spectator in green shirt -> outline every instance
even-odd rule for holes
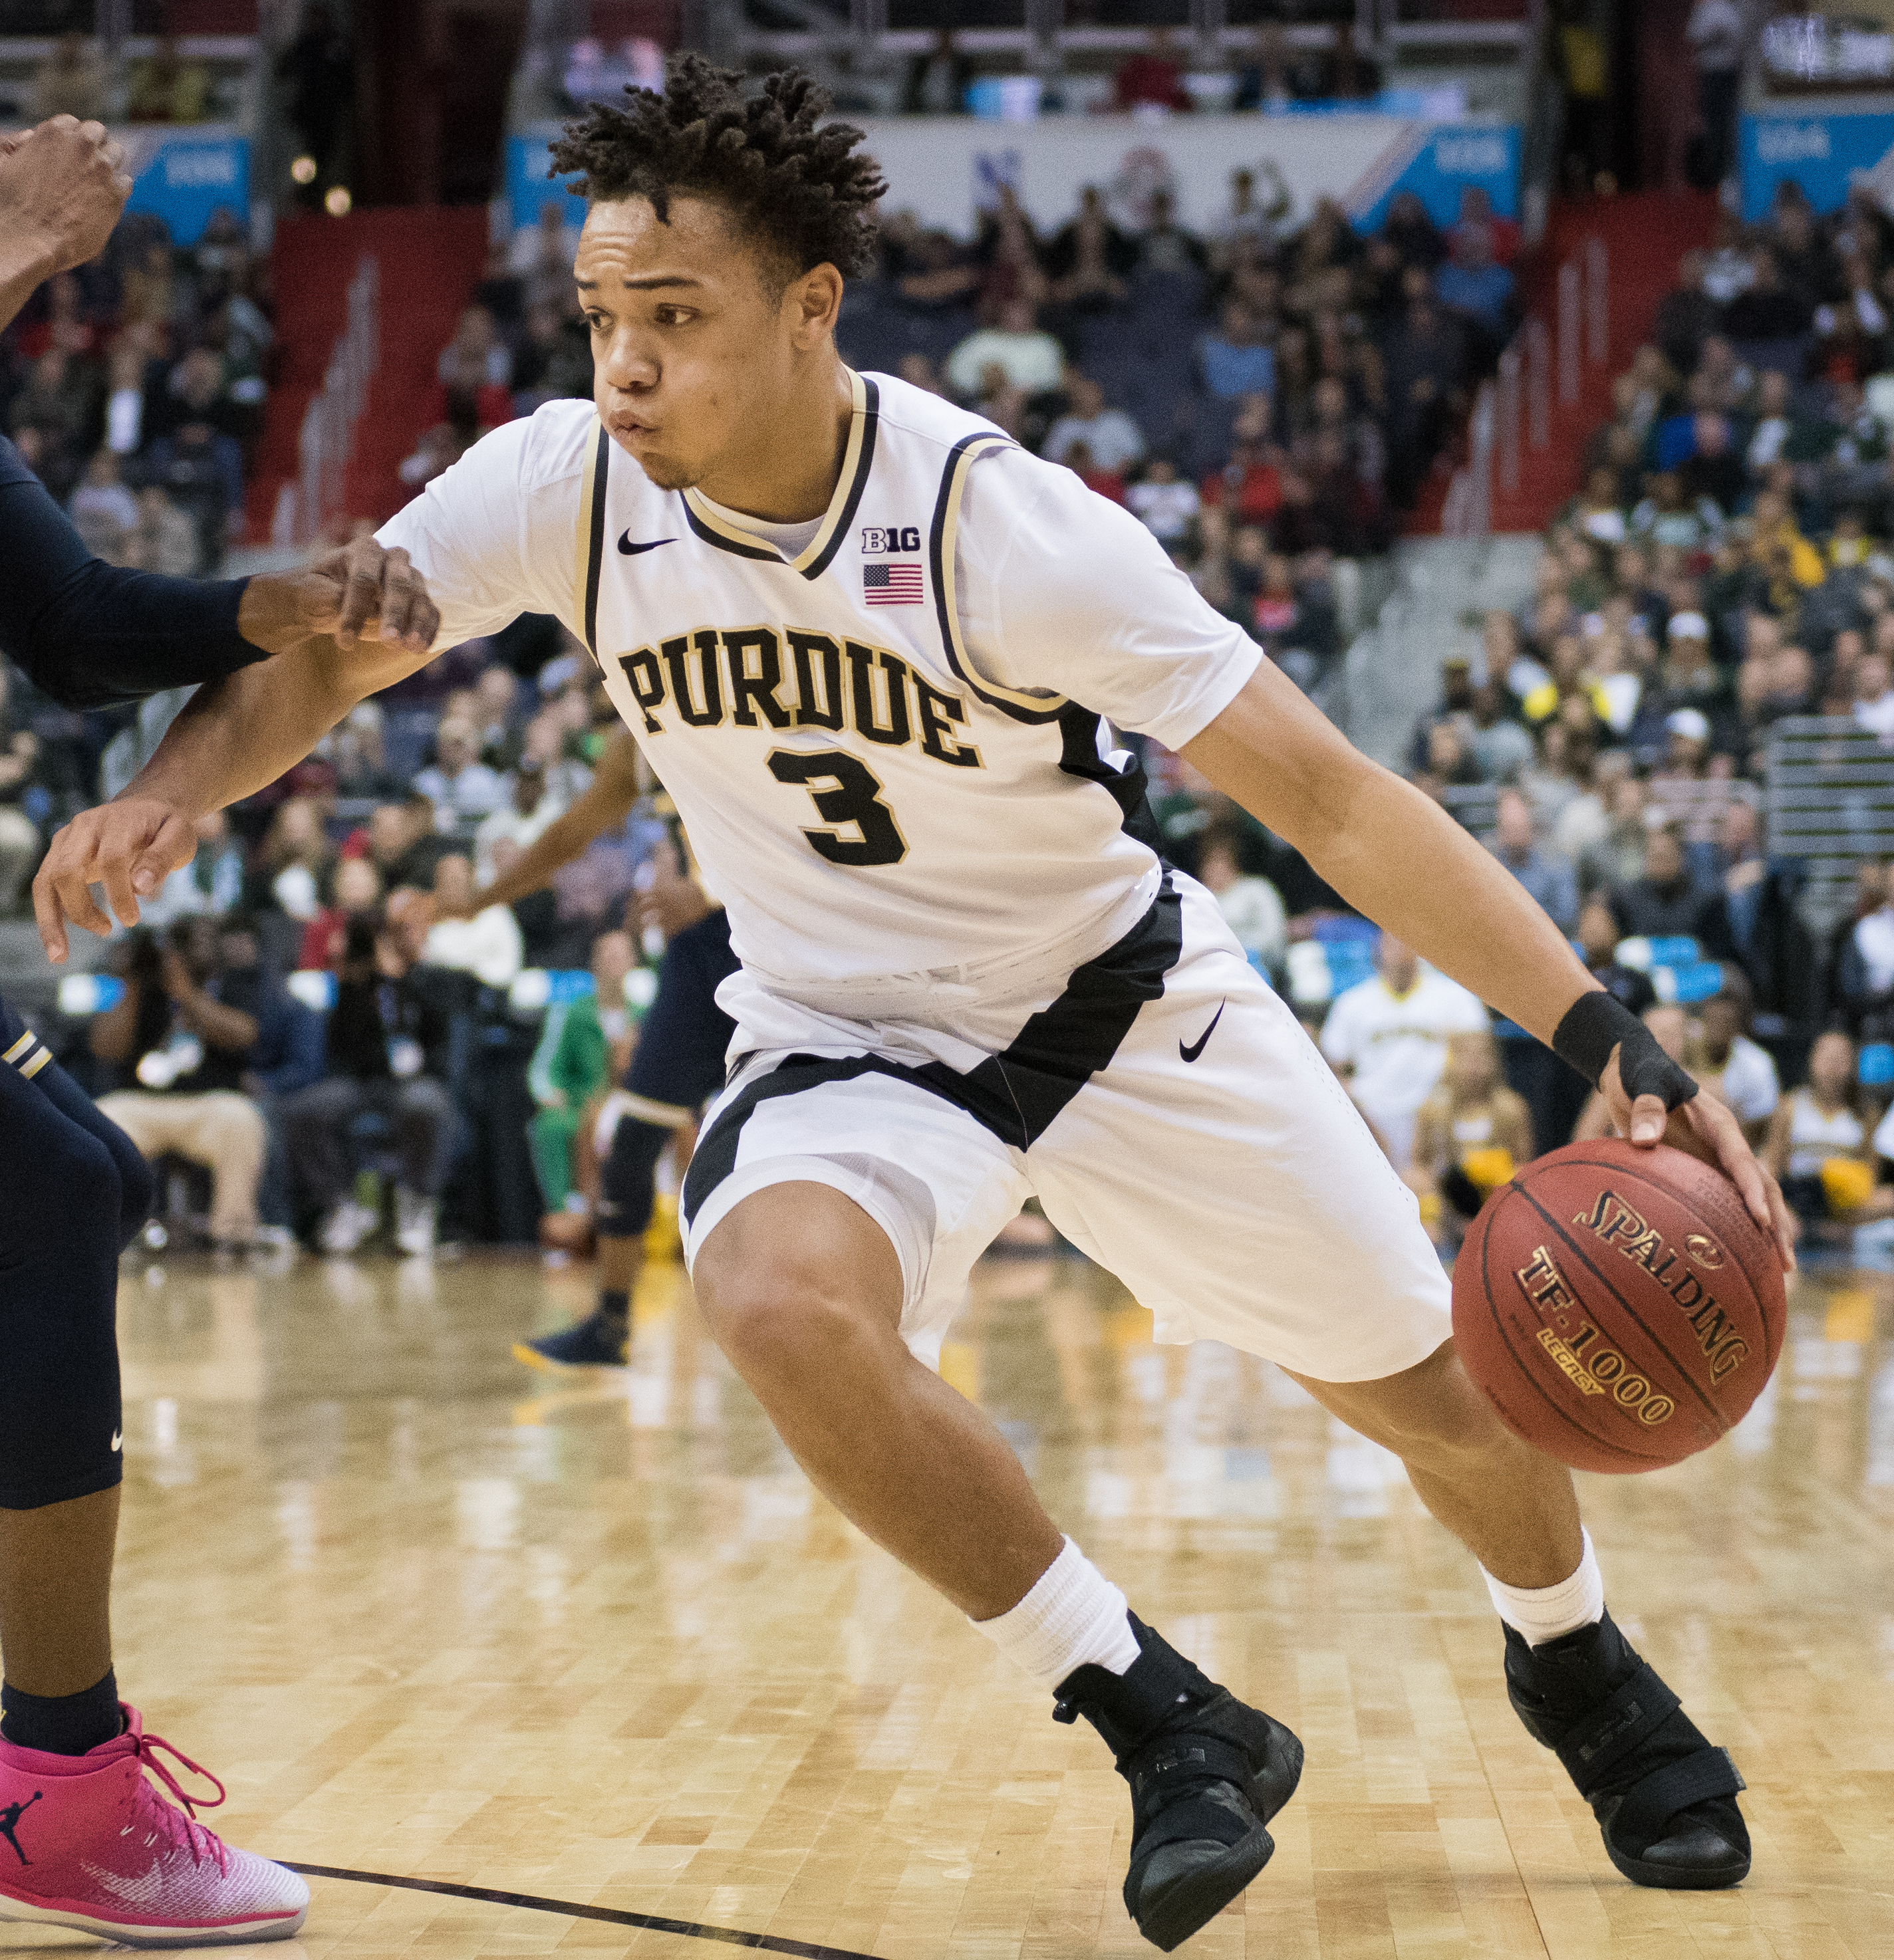
[[[622,930],[603,933],[594,943],[591,963],[596,990],[591,997],[555,1004],[547,1013],[542,1036],[529,1068],[529,1083],[538,1109],[529,1126],[530,1146],[546,1212],[565,1211],[571,1192],[574,1146],[588,1105],[612,1079],[612,1049],[623,1040],[631,1026],[625,1000],[625,981],[635,961],[631,938]]]

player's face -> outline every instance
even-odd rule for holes
[[[828,320],[810,318],[805,288],[826,273],[839,295],[840,279],[827,267],[778,290],[766,260],[733,227],[718,205],[680,196],[670,199],[668,223],[642,198],[592,205],[582,232],[574,272],[591,333],[597,405],[603,425],[659,487],[675,491],[702,482],[765,441],[796,381],[799,360],[826,340]]]

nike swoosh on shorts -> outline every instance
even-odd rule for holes
[[[1211,1022],[1196,1042],[1188,1046],[1180,1041],[1179,1045],[1180,1057],[1186,1064],[1193,1064],[1202,1054],[1219,1022],[1227,1000],[1221,1002]]]

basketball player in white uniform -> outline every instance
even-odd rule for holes
[[[1445,1282],[1407,1192],[1290,1012],[1253,974],[1207,892],[1163,864],[1121,726],[1164,741],[1306,854],[1325,878],[1425,957],[1603,1081],[1620,1128],[1648,1144],[1665,1134],[1724,1163],[1757,1217],[1785,1232],[1777,1196],[1733,1124],[1594,983],[1517,883],[1434,804],[1359,756],[1179,574],[1135,521],[974,416],[892,379],[848,371],[832,338],[845,274],[866,263],[879,176],[805,77],[773,77],[759,99],[691,56],[666,91],[590,112],[552,154],[589,197],[575,277],[594,338],[597,405],[557,402],[486,438],[383,530],[428,579],[449,645],[531,610],[556,613],[584,638],[725,900],[742,969],[719,991],[738,1031],[683,1195],[686,1249],[705,1318],[814,1481],[857,1525],[937,1587],[1107,1739],[1134,1793],[1128,1909],[1165,1950],[1193,1933],[1260,1869],[1302,1761],[1296,1739],[1179,1656],[1049,1519],[998,1432],[927,1367],[980,1251],[1027,1197],[1154,1310],[1160,1339],[1218,1338],[1280,1362],[1342,1419],[1401,1453],[1416,1492],[1481,1561],[1505,1624],[1508,1692],[1594,1805],[1612,1860],[1638,1883],[1702,1888],[1736,1883],[1749,1864],[1736,1774],[1612,1624],[1565,1469],[1510,1437],[1455,1359]],[[62,835],[40,884],[72,912],[91,877],[136,889],[186,854],[193,816],[271,781],[347,709],[361,687],[342,661],[322,685],[266,695],[241,677],[199,695],[126,797]]]

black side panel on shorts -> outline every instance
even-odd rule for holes
[[[700,1138],[686,1174],[680,1208],[688,1220],[734,1170],[743,1127],[760,1103],[781,1096],[795,1094],[828,1082],[852,1080],[871,1073],[888,1074],[913,1080],[914,1071],[870,1055],[832,1059],[797,1053],[788,1057],[775,1069],[750,1084],[716,1118]]]
[[[1091,1077],[1109,1064],[1144,1004],[1163,996],[1166,975],[1176,963],[1181,947],[1181,898],[1167,876],[1158,896],[1138,925],[1104,953],[1074,970],[1063,992],[1049,1007],[1030,1017],[1009,1047],[964,1075],[934,1062],[914,1072],[916,1080],[959,1104],[1010,1146],[1023,1150],[1036,1141]]]
[[[1058,998],[1031,1017],[1007,1049],[964,1074],[935,1061],[916,1069],[868,1055],[837,1059],[795,1054],[751,1083],[717,1116],[699,1142],[686,1176],[681,1208],[688,1220],[734,1170],[742,1128],[761,1102],[832,1082],[880,1074],[911,1083],[955,1105],[1011,1147],[1024,1150],[1039,1138],[1090,1077],[1108,1066],[1144,1004],[1163,996],[1166,975],[1177,962],[1182,944],[1181,898],[1167,875],[1159,895],[1136,927],[1102,954],[1074,970]]]

